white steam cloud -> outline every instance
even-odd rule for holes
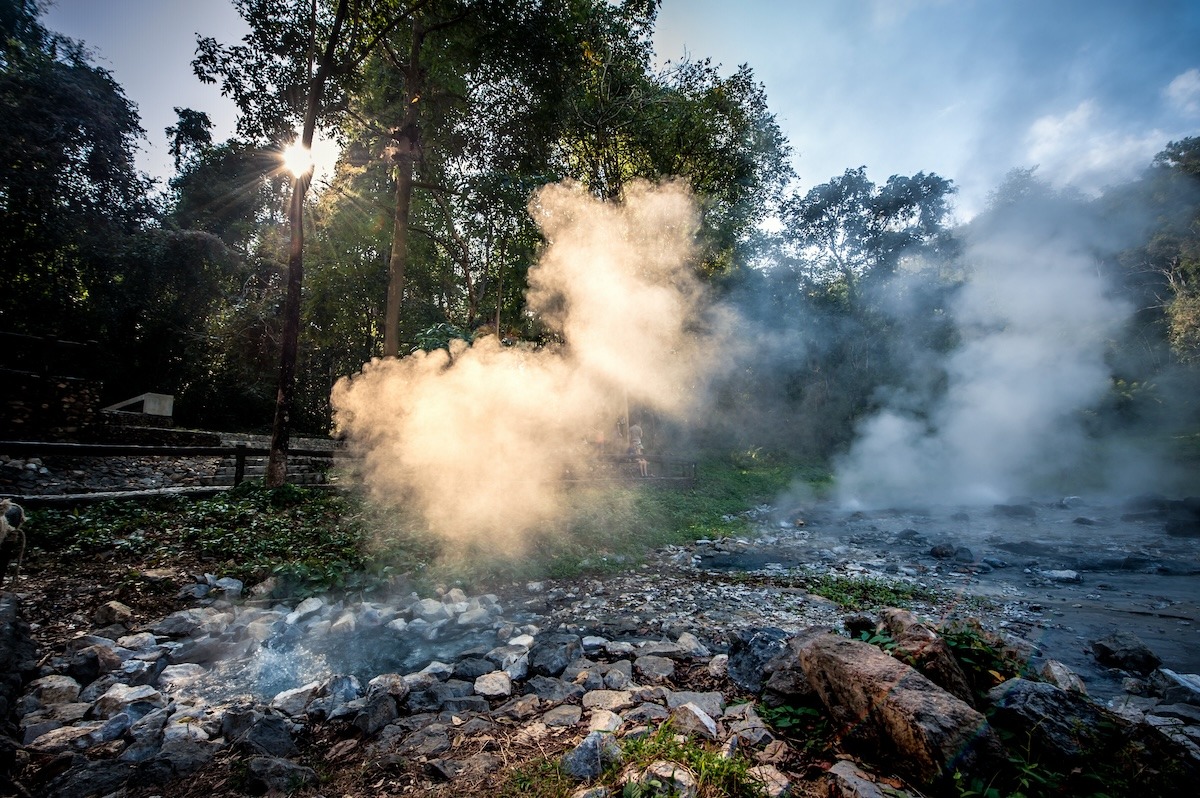
[[[1110,294],[1096,262],[1083,245],[1084,235],[1050,223],[1016,226],[969,241],[964,259],[973,271],[950,307],[961,341],[943,364],[943,389],[921,395],[899,391],[888,398],[883,409],[860,424],[857,438],[837,467],[840,499],[849,504],[877,506],[900,502],[987,503],[1046,489],[1081,464],[1089,451],[1083,413],[1096,405],[1110,387],[1110,369],[1105,362],[1105,347],[1128,318],[1132,308]]]
[[[492,335],[468,346],[370,362],[359,375],[339,381],[331,394],[336,426],[363,457],[363,476],[375,499],[415,508],[434,530],[461,544],[500,553],[521,551],[528,532],[557,517],[563,508],[563,473],[585,466],[602,434],[612,447],[619,419],[631,406],[634,424],[643,410],[668,419],[687,415],[697,393],[693,387],[710,368],[711,337],[691,329],[702,312],[703,293],[689,266],[699,217],[691,194],[680,183],[630,185],[623,204],[597,202],[577,186],[546,186],[534,196],[529,209],[549,242],[538,265],[529,272],[528,308],[560,333],[565,344],[555,347],[505,347]]]

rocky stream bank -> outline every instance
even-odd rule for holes
[[[644,795],[720,795],[706,771],[683,756],[651,761],[630,759],[630,741],[651,739],[668,723],[677,750],[705,751],[744,762],[743,794],[852,796],[958,794],[1010,767],[1014,754],[1053,764],[1064,774],[1063,794],[1091,794],[1081,779],[1119,759],[1132,763],[1137,780],[1108,786],[1108,794],[1177,795],[1200,774],[1200,677],[1179,672],[1127,631],[1097,639],[1089,647],[1096,667],[1122,686],[1104,701],[1087,698],[1088,683],[1037,643],[1015,633],[1030,611],[1019,602],[965,603],[958,614],[1007,672],[984,676],[939,634],[951,613],[938,601],[915,602],[913,608],[854,614],[785,580],[775,559],[734,576],[712,565],[760,554],[799,536],[771,515],[776,537],[713,540],[658,551],[644,568],[613,578],[517,584],[503,595],[468,596],[456,588],[426,598],[408,593],[370,602],[348,597],[282,602],[269,598],[269,584],[247,590],[236,580],[146,572],[139,579],[173,581],[180,611],[145,619],[115,600],[92,607],[74,636],[52,651],[38,648],[39,621],[23,618],[21,593],[4,593],[0,605],[3,736],[0,753],[5,795],[100,796],[301,794],[315,796],[572,794],[539,791],[527,781],[533,763],[544,762],[580,796],[614,796],[632,784]],[[841,553],[822,567],[848,576],[874,569]],[[877,563],[879,575],[936,582],[938,557],[915,576]],[[959,562],[945,574],[972,578]]]

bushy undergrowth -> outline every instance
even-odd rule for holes
[[[574,487],[567,497],[570,512],[557,525],[533,532],[521,552],[483,552],[449,546],[402,509],[375,507],[356,495],[288,486],[273,490],[251,483],[209,499],[179,498],[100,503],[69,510],[41,510],[32,514],[27,529],[30,542],[41,550],[61,555],[135,558],[151,567],[198,562],[205,570],[253,582],[274,575],[292,593],[306,593],[326,589],[368,590],[402,574],[419,589],[422,582],[452,582],[474,586],[524,579],[570,576],[628,568],[653,547],[741,531],[739,527],[721,519],[782,492],[794,475],[795,466],[765,460],[742,462],[726,456],[702,460],[695,485],[682,487],[655,483]]]

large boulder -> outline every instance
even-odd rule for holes
[[[832,719],[850,734],[849,739],[871,745],[900,772],[926,784],[940,782],[957,769],[968,774],[990,772],[1002,758],[1002,749],[986,718],[965,702],[948,693],[913,668],[873,646],[829,633],[803,636],[801,643],[792,647],[795,668],[799,668]]]
[[[882,624],[895,641],[894,655],[911,664],[932,681],[958,698],[974,706],[974,701],[968,678],[946,642],[933,630],[919,621],[913,613],[902,609],[890,608],[884,610],[881,615]]]

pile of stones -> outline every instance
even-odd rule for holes
[[[137,628],[128,608],[113,601],[96,610],[94,633],[76,638],[60,656],[13,665],[25,675],[25,688],[9,692],[18,737],[8,745],[11,772],[32,774],[31,790],[46,796],[106,795],[125,787],[163,786],[221,762],[238,761],[248,792],[288,791],[317,784],[317,772],[299,761],[298,741],[315,729],[334,730],[327,762],[364,754],[377,768],[417,768],[428,780],[469,783],[506,766],[495,740],[505,739],[553,753],[587,798],[616,794],[600,777],[624,765],[620,739],[650,734],[669,720],[672,732],[731,756],[736,752],[755,762],[749,773],[771,797],[797,788],[785,766],[795,755],[761,718],[760,706],[800,705],[818,709],[848,746],[877,769],[923,789],[945,789],[953,771],[986,776],[1006,759],[998,730],[1029,741],[1053,762],[1085,765],[1094,752],[1136,744],[1157,762],[1180,763],[1176,778],[1194,780],[1200,773],[1200,677],[1165,670],[1128,638],[1104,643],[1115,667],[1129,668],[1132,694],[1112,709],[1094,704],[1066,668],[1027,649],[1015,649],[1039,677],[1008,679],[980,700],[946,642],[910,612],[896,609],[791,633],[771,627],[734,630],[723,650],[687,631],[669,638],[615,638],[563,627],[544,629],[528,618],[507,619],[496,595],[468,596],[459,590],[383,603],[306,599],[294,605],[242,598],[240,582],[212,577],[196,582],[206,588],[200,604]],[[678,761],[624,766],[619,782],[639,785],[642,794],[696,795],[698,776]],[[422,666],[366,673],[334,668],[329,653],[354,649],[363,640]],[[881,777],[845,758],[821,776],[828,795],[884,795]],[[312,661],[313,668],[287,670],[288,687],[261,692],[281,662]],[[891,640],[890,653],[841,633],[870,630]]]

